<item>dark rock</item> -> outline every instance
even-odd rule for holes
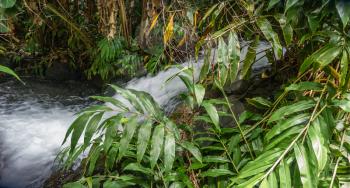
[[[241,94],[245,93],[248,89],[250,85],[250,82],[247,80],[237,80],[230,84],[228,84],[225,86],[224,87],[224,91],[228,94],[233,94],[238,95],[236,94]]]
[[[80,75],[77,71],[75,71],[70,67],[68,63],[63,63],[58,61],[54,61],[49,67],[47,67],[45,74],[46,75],[46,79],[50,80],[59,81],[72,80],[76,80],[80,79],[81,76]]]

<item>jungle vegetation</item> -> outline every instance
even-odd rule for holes
[[[41,61],[20,66],[37,73],[55,59],[63,60],[89,77],[99,76],[106,81],[124,74],[133,74],[144,67],[152,75],[192,56],[198,60],[203,52],[204,60],[198,80],[194,79],[194,68],[186,67],[171,78],[178,77],[185,83],[188,91],[182,95],[186,121],[176,121],[163,111],[150,95],[141,91],[125,89],[115,85],[109,85],[126,100],[128,104],[112,97],[96,96],[92,98],[112,105],[96,105],[83,110],[67,131],[65,142],[70,145],[59,155],[64,169],[70,169],[82,152],[88,151],[88,155],[81,164],[83,171],[82,176],[74,182],[66,182],[65,187],[240,187],[339,187],[350,180],[350,95],[349,91],[350,13],[350,2],[343,0],[193,0],[189,1],[145,0],[59,0],[55,1],[41,0],[1,0],[1,36],[3,53],[14,56],[28,55],[40,57]],[[269,42],[271,47],[266,51],[272,70],[265,77],[283,75],[280,87],[268,98],[257,96],[245,100],[253,108],[239,115],[235,114],[224,87],[238,79],[249,79],[252,65],[256,60],[256,47],[260,40]],[[241,41],[246,41],[249,48],[245,59],[240,62]],[[222,98],[212,98],[205,94],[213,90],[219,91]],[[232,118],[232,125],[222,125],[221,117]],[[195,130],[198,124],[209,127],[201,131]],[[216,60],[212,61],[213,48],[217,49]],[[83,144],[78,142],[79,138],[83,139]]]

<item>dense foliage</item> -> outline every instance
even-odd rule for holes
[[[142,92],[111,85],[124,100],[108,97],[94,96],[107,104],[86,108],[68,129],[64,143],[68,141],[69,147],[62,151],[61,158],[65,167],[69,169],[84,151],[88,152],[87,158],[82,162],[83,176],[75,182],[66,183],[65,187],[126,187],[131,186],[150,187],[339,187],[350,180],[350,138],[349,115],[350,111],[349,74],[349,54],[350,50],[349,35],[350,4],[346,1],[279,0],[199,1],[126,1],[61,1],[62,8],[67,4],[68,15],[64,15],[57,7],[45,2],[30,1],[44,11],[54,16],[42,18],[41,13],[32,15],[47,24],[35,25],[36,31],[55,28],[57,23],[66,24],[66,30],[51,34],[53,38],[68,34],[68,40],[49,45],[64,47],[74,57],[83,58],[84,54],[76,55],[82,51],[86,51],[92,63],[87,69],[88,75],[100,74],[106,78],[124,69],[131,71],[135,70],[134,66],[145,66],[149,72],[155,72],[178,58],[176,53],[186,46],[184,56],[194,55],[198,60],[200,51],[204,51],[204,62],[197,81],[193,67],[185,67],[170,79],[179,76],[189,90],[183,95],[186,121],[177,122],[167,116],[149,94]],[[223,88],[238,79],[250,79],[252,65],[257,59],[257,46],[260,40],[268,41],[271,47],[265,51],[272,68],[271,76],[287,74],[280,89],[272,94],[271,98],[254,97],[246,101],[256,109],[237,115]],[[92,20],[78,20],[90,2],[98,11],[98,16],[90,15]],[[219,99],[209,98],[205,94],[214,89],[219,90],[223,98]],[[28,39],[48,45],[47,40],[41,39],[33,32],[28,34]],[[240,61],[243,40],[249,47],[245,60]],[[100,35],[96,44],[85,28]],[[224,116],[232,119],[231,125],[224,125],[221,120]],[[138,22],[133,23],[133,15],[142,19],[137,30]],[[74,10],[77,15],[76,20],[67,19]],[[17,3],[20,8],[29,6],[24,0],[24,5]],[[139,15],[134,15],[133,10],[138,10]],[[147,9],[149,4],[153,5],[151,9]],[[7,7],[1,2],[2,9]]]

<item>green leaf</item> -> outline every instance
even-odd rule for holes
[[[4,8],[5,9],[10,8],[14,6],[16,2],[16,0],[0,0],[0,8]]]
[[[261,183],[259,187],[260,188],[278,188],[278,185],[275,173],[273,172],[267,177],[269,178],[265,178]]]
[[[18,76],[14,71],[9,68],[5,66],[0,65],[0,72],[3,72],[12,76],[15,77],[15,78],[23,83],[24,83]]]
[[[300,114],[295,116],[279,122],[274,126],[272,128],[265,136],[265,140],[268,141],[272,139],[274,137],[280,134],[287,129],[305,122],[310,118],[310,115],[307,113],[303,114]]]
[[[99,123],[103,115],[103,113],[98,113],[93,116],[92,117],[86,127],[84,139],[84,147],[87,147],[90,143],[91,139],[93,135],[96,131]]]
[[[99,100],[104,102],[113,104],[115,106],[120,108],[121,109],[127,111],[125,110],[129,110],[123,103],[116,99],[112,97],[96,96],[91,96],[92,99]]]
[[[274,121],[280,120],[286,116],[290,115],[294,113],[307,110],[315,106],[315,101],[311,100],[304,100],[300,101],[290,105],[284,106],[280,108],[273,113],[269,119],[268,124],[269,124]]]
[[[340,76],[341,74],[340,82],[341,86],[345,86],[346,82],[347,82],[346,78],[348,74],[349,59],[348,54],[346,50],[343,50],[341,61],[341,66],[340,71],[341,69],[341,73]]]
[[[317,162],[313,160],[310,154],[313,154],[309,152],[308,152],[306,148],[302,145],[298,143],[294,145],[294,151],[296,159],[299,169],[300,176],[303,187],[308,188],[312,188],[317,187]]]
[[[280,0],[270,0],[268,5],[267,10],[269,10],[275,6],[276,4],[280,2]]]
[[[237,188],[252,188],[264,178],[264,173],[261,173],[257,174],[251,178],[249,180],[245,181],[237,186]]]
[[[333,44],[328,44],[323,47],[319,49],[311,55],[305,59],[303,63],[300,67],[299,72],[301,74],[305,72],[316,60],[319,57],[327,51],[329,51],[331,49],[337,48],[340,46],[336,46]]]
[[[350,101],[348,100],[344,100],[344,99],[342,100],[333,100],[334,105],[339,107],[346,112],[350,112]]]
[[[152,169],[144,167],[141,164],[137,163],[129,163],[124,169],[124,171],[128,170],[130,171],[134,171],[143,173],[147,175],[151,175],[153,173]]]
[[[336,8],[343,25],[343,28],[345,28],[349,20],[350,16],[350,2],[345,0],[337,0],[336,3]]]
[[[200,72],[199,80],[202,82],[203,81],[207,78],[207,75],[210,69],[210,61],[211,53],[211,49],[209,50],[205,50],[204,62]]]
[[[323,67],[329,64],[339,55],[341,51],[341,47],[339,46],[335,46],[333,47],[328,49],[322,53],[320,53],[320,54],[316,59],[316,60],[319,64],[322,68]]]
[[[231,83],[236,80],[236,78],[238,74],[240,59],[240,45],[237,34],[232,32],[231,32],[229,36],[228,50],[229,60],[229,69],[230,71],[229,76]]]
[[[258,34],[255,38],[255,40],[248,48],[248,49],[247,53],[243,62],[242,75],[242,77],[249,77],[248,73],[249,73],[250,70],[252,65],[254,64],[256,56],[256,49],[259,42],[259,37]]]
[[[194,87],[195,94],[197,103],[198,105],[202,105],[201,104],[204,98],[205,93],[205,89],[202,85],[198,84],[195,84]]]
[[[165,171],[170,171],[172,168],[173,164],[175,160],[175,138],[173,133],[168,131],[166,137],[165,137],[164,154],[164,161]]]
[[[138,122],[137,117],[134,116],[129,118],[127,123],[125,124],[123,134],[121,139],[120,142],[119,152],[118,159],[119,160],[123,157],[129,148],[129,144],[131,140],[132,139],[136,129],[138,126]]]
[[[293,29],[290,23],[287,22],[287,17],[286,19],[285,15],[281,14],[277,14],[275,17],[276,19],[279,23],[281,27],[283,34],[284,40],[287,46],[289,46],[291,43],[293,39]]]
[[[206,101],[207,102],[203,102],[202,106],[203,106],[211,119],[216,128],[216,129],[220,131],[219,120],[219,116],[217,111],[214,105]]]
[[[201,163],[202,163],[202,156],[200,151],[196,146],[191,143],[187,141],[183,141],[185,142],[180,143],[180,145],[191,153],[196,159],[197,160]]]
[[[233,175],[235,174],[231,171],[226,169],[210,169],[206,171],[201,173],[201,176],[204,177],[216,177],[229,175]]]
[[[323,85],[317,82],[299,82],[301,83],[293,84],[292,84],[285,88],[286,91],[299,91],[312,90],[319,91],[323,89]]]
[[[318,175],[322,172],[325,167],[327,163],[327,153],[328,149],[325,145],[325,139],[321,130],[323,127],[323,129],[327,129],[326,124],[321,124],[319,120],[319,119],[314,120],[309,128],[308,132],[308,136],[311,142],[311,147],[314,153],[318,163]]]
[[[150,164],[152,169],[153,169],[160,155],[161,151],[163,147],[164,139],[164,124],[159,124],[159,125],[155,127],[152,137],[151,142],[150,159]]]
[[[81,135],[84,130],[87,123],[92,113],[84,113],[84,114],[78,117],[72,124],[68,129],[65,136],[64,140],[62,144],[66,142],[66,140],[71,133],[72,133],[70,145],[70,151],[71,155],[73,153],[76,146]]]
[[[95,147],[89,156],[89,166],[87,174],[90,175],[92,175],[94,171],[95,167],[95,165],[100,155],[101,150],[101,146],[97,146],[99,147]]]
[[[289,166],[286,161],[287,160],[282,160],[279,165],[278,171],[279,173],[279,177],[280,187],[286,188],[290,188],[292,187],[291,184],[291,176]]]
[[[137,161],[140,163],[146,151],[151,135],[152,126],[152,122],[151,121],[147,121],[141,125],[139,130],[138,131],[137,149]]]
[[[272,28],[271,24],[270,23],[267,19],[263,18],[261,18],[257,20],[257,24],[262,32],[266,38],[271,44],[273,47],[276,58],[279,59],[282,57],[282,47],[279,40],[278,35]]]
[[[296,5],[296,3],[300,0],[287,0],[285,7],[285,13],[291,8],[295,5]]]
[[[277,159],[282,153],[284,151],[279,148],[274,148],[274,149],[266,151],[254,160],[247,163],[240,171],[240,173],[238,177],[240,179],[246,178],[252,176],[254,176],[265,171],[270,168]]]
[[[231,162],[225,157],[217,156],[207,156],[203,157],[203,162],[206,163],[227,163]]]
[[[272,103],[269,101],[261,97],[253,97],[255,98],[248,99],[248,98],[246,99],[249,104],[261,109],[265,109],[271,107]]]

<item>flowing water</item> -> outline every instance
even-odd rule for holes
[[[81,97],[80,92],[73,92],[65,85],[48,85],[38,83],[34,86],[30,84],[24,86],[20,83],[15,81],[11,81],[0,84],[0,188],[41,187],[46,178],[48,178],[51,173],[54,160],[61,147],[60,147],[66,131],[70,124],[74,119],[74,114],[91,103],[87,97]],[[161,72],[154,77],[148,76],[138,79],[131,80],[125,87],[145,91],[151,94],[158,103],[163,106],[168,103],[169,107],[174,106],[169,104],[172,98],[187,88],[177,77],[164,85],[165,80],[180,70],[177,68],[171,68],[166,71]],[[195,67],[199,66],[201,64],[196,64]],[[35,87],[39,87],[38,91]],[[79,89],[84,91],[84,88]],[[71,86],[75,88],[78,86]]]
[[[0,188],[7,188],[41,187],[46,178],[50,176],[55,157],[60,150],[62,141],[66,131],[70,124],[74,119],[74,114],[83,108],[89,105],[92,101],[88,100],[87,96],[93,93],[86,93],[86,86],[82,86],[66,84],[59,85],[36,82],[30,82],[25,86],[16,81],[10,81],[0,84]],[[158,103],[169,111],[175,106],[173,98],[181,92],[186,90],[185,86],[178,77],[165,84],[167,79],[179,71],[179,68],[171,68],[154,76],[148,76],[132,80],[127,83],[125,87],[147,92],[151,94]],[[267,64],[267,59],[258,57],[260,62],[255,65],[257,69]],[[199,63],[193,64],[196,78],[198,74],[201,64],[201,60]],[[263,42],[260,46],[258,51],[263,51],[267,46]],[[242,54],[243,58],[247,50],[243,47]],[[183,64],[183,66],[188,66],[190,61]],[[262,57],[263,53],[258,55]]]

